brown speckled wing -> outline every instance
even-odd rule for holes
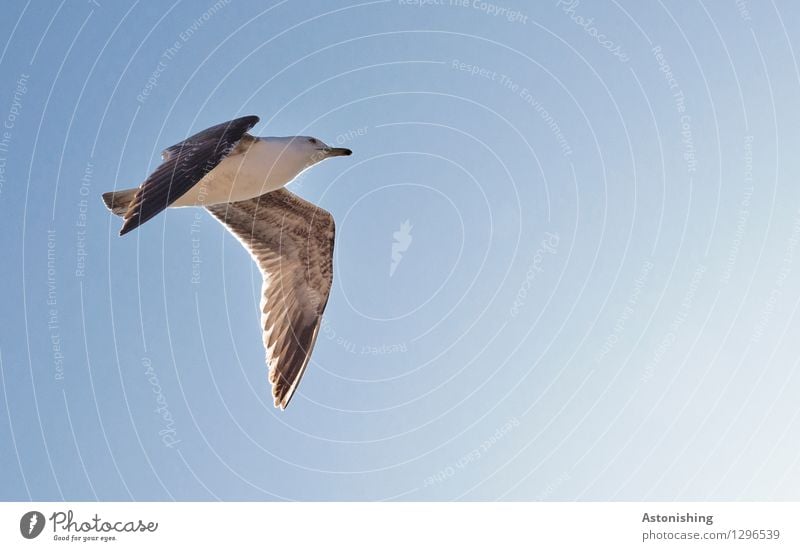
[[[284,409],[289,403],[307,367],[332,285],[335,223],[331,214],[284,189],[280,189],[249,200],[210,206],[206,208],[234,234],[248,250],[260,268],[263,277],[261,311],[261,318],[266,355],[275,406]]]

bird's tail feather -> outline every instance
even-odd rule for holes
[[[121,190],[103,193],[102,198],[107,208],[114,214],[120,216],[124,216],[127,211],[130,204],[133,200],[138,188],[133,188],[131,189]]]

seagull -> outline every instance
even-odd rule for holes
[[[247,133],[260,119],[256,116],[246,116],[210,127],[164,150],[161,163],[139,187],[103,193],[102,197],[107,209],[124,219],[120,235],[125,235],[169,207],[204,207],[232,233],[250,253],[262,273],[261,323],[270,383],[276,408],[286,409],[308,364],[331,288],[335,224],[330,213],[283,188],[306,169],[328,158],[352,155],[350,149],[329,146],[317,138],[307,136],[257,137]]]

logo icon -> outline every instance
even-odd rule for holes
[[[31,511],[22,515],[20,522],[20,531],[23,537],[27,539],[34,539],[42,532],[45,526],[45,517],[41,512],[35,511]]]
[[[402,259],[402,253],[407,251],[412,241],[412,237],[410,232],[413,227],[408,219],[405,222],[401,223],[399,230],[393,233],[394,242],[392,243],[391,250],[390,278],[394,273]]]

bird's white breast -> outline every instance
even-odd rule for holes
[[[286,149],[285,144],[260,139],[252,144],[244,153],[236,154],[227,157],[186,193],[173,203],[173,207],[202,206],[246,200],[283,187],[298,175],[305,167],[303,161]]]

